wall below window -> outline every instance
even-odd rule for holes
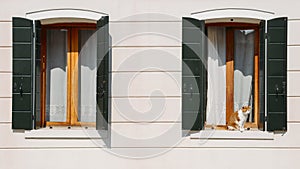
[[[300,150],[280,149],[275,149],[243,148],[239,149],[227,148],[209,148],[191,149],[189,148],[173,149],[168,152],[155,157],[141,160],[142,159],[132,159],[124,158],[112,155],[102,150],[90,148],[84,149],[77,149],[73,148],[63,149],[58,148],[56,149],[39,149],[35,150],[31,149],[22,150],[18,149],[14,150],[3,150],[0,152],[0,156],[11,160],[6,160],[3,167],[12,169],[23,168],[36,168],[36,166],[42,166],[46,169],[55,168],[91,168],[100,167],[112,169],[115,168],[124,168],[124,167],[133,169],[148,168],[189,168],[193,169],[204,168],[238,168],[242,165],[244,169],[253,169],[253,162],[251,159],[255,161],[255,165],[257,165],[261,168],[282,168],[297,169],[299,164],[296,159],[300,154]],[[42,154],[47,154],[47,161],[56,161],[54,162],[50,162],[45,165],[45,161],[40,159]],[[149,151],[149,149],[143,149],[143,151]],[[252,162],[250,164],[246,163],[250,161]],[[35,162],[31,162],[33,158]],[[26,158],[24,157],[29,157],[32,159]],[[130,151],[133,151],[131,147]]]

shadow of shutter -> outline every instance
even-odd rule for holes
[[[40,128],[41,124],[41,82],[40,84],[41,80],[41,22],[39,21],[35,21],[35,100],[35,110],[34,108],[35,115],[34,113],[35,119],[35,128]]]
[[[258,126],[259,130],[265,130],[265,25],[266,23],[263,19],[260,23],[259,34],[260,34],[259,43],[259,117]]]

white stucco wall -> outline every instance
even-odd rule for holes
[[[161,1],[140,0],[114,1],[89,0],[81,1],[68,0],[56,1],[44,1],[32,0],[24,1],[18,0],[8,1],[1,1],[0,12],[0,130],[0,168],[6,169],[29,168],[78,168],[208,168],[240,168],[240,164],[245,168],[282,168],[297,169],[300,165],[298,161],[300,157],[300,90],[299,86],[300,78],[300,60],[298,56],[300,52],[300,15],[299,10],[300,2],[296,0],[287,1],[255,0],[250,1],[226,0],[202,1],[185,0]],[[288,26],[288,130],[287,134],[275,134],[273,140],[259,140],[255,139],[247,140],[208,140],[202,141],[185,137],[176,143],[171,140],[181,138],[181,61],[181,17],[191,15],[189,13],[218,8],[241,8],[258,9],[275,13],[274,17],[285,16],[289,17]],[[86,9],[108,14],[110,18],[110,35],[112,39],[112,101],[118,106],[129,99],[135,109],[146,112],[150,106],[149,98],[165,99],[165,106],[160,117],[154,120],[141,117],[131,117],[126,107],[112,106],[112,146],[116,147],[111,150],[104,148],[104,144],[101,140],[79,139],[27,139],[23,131],[15,132],[11,131],[12,69],[12,16],[26,17],[26,13],[46,9],[56,9],[59,8],[69,8]],[[136,142],[125,142],[119,135],[143,140],[155,137],[166,132],[171,132],[170,142],[147,142],[140,144]],[[119,84],[128,86],[128,94],[120,88]],[[160,90],[164,96],[155,97],[155,89]],[[147,153],[154,157],[138,159],[132,157],[145,157]],[[150,122],[152,123],[137,123],[137,122]],[[131,59],[135,62],[127,62]]]

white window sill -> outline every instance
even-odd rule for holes
[[[274,138],[274,134],[272,133],[261,131],[242,131],[244,132],[237,131],[219,130],[202,130],[202,131],[190,135],[190,138],[193,139],[207,139],[226,140],[234,140],[232,139],[239,140],[273,140]]]
[[[70,129],[62,128],[54,129],[44,128],[42,129],[33,130],[29,131],[25,131],[25,138],[28,139],[100,139],[102,138],[96,129],[86,129],[82,128],[78,129]]]

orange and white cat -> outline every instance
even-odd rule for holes
[[[233,113],[230,117],[229,121],[227,125],[228,130],[240,130],[241,132],[245,130],[244,125],[251,111],[251,107],[249,106],[243,106],[241,109]]]

